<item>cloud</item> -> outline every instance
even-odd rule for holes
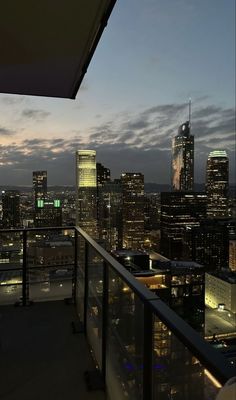
[[[0,177],[1,181],[9,180],[15,184],[31,184],[31,172],[35,169],[48,169],[49,184],[75,184],[75,150],[89,148],[97,150],[97,160],[110,168],[113,177],[118,177],[123,171],[135,171],[143,172],[146,180],[161,183],[169,183],[171,174],[171,141],[178,131],[178,126],[186,120],[186,104],[166,104],[153,106],[136,113],[130,113],[126,112],[115,115],[104,123],[98,123],[88,129],[88,138],[81,136],[80,132],[72,131],[72,138],[66,131],[63,136],[49,139],[39,138],[27,139],[18,144],[12,143],[7,146],[1,146],[0,155]],[[235,167],[234,153],[235,149],[235,118],[233,109],[212,105],[205,106],[198,101],[192,116],[192,132],[195,137],[195,182],[204,182],[207,156],[211,150],[221,148],[226,150],[230,156],[231,176],[231,181],[235,180],[233,174]]]
[[[41,120],[47,118],[50,114],[50,112],[47,112],[43,110],[31,109],[26,109],[22,111],[22,116],[29,119],[36,120]]]
[[[15,133],[14,131],[7,128],[1,127],[0,128],[0,136],[11,136]]]

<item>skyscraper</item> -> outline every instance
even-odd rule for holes
[[[143,246],[144,236],[144,175],[140,173],[123,173],[121,176],[122,191],[123,201],[123,208],[122,212],[123,216],[122,220],[123,240],[123,247],[129,249],[135,250],[139,249]]]
[[[35,208],[37,204],[37,200],[44,199],[46,198],[47,194],[47,171],[33,171],[33,190],[35,206]]]
[[[208,202],[207,205],[207,214],[209,218],[222,217],[228,217],[228,191],[229,169],[229,162],[228,157],[226,151],[222,150],[216,150],[211,152],[210,152],[207,160],[206,177],[206,190]]]
[[[2,210],[3,214],[2,221],[3,228],[16,228],[20,226],[20,196],[19,191],[15,190],[8,190],[6,191],[2,191]]]
[[[97,234],[97,190],[96,167],[96,151],[92,150],[78,150],[76,153],[76,178],[77,200],[77,208],[76,223],[80,226],[89,234],[95,238]]]
[[[227,227],[225,224],[221,224],[216,220],[208,219],[200,223],[200,226],[188,226],[184,234],[184,251],[186,259],[195,261],[204,266],[207,272],[220,270],[224,268],[228,268],[229,262],[229,232]]]
[[[206,218],[206,194],[199,192],[161,192],[161,251],[164,256],[173,260],[175,259],[179,260],[183,259],[183,243],[185,228],[190,227],[199,226],[201,221]]]
[[[194,136],[190,134],[190,121],[187,121],[179,127],[177,136],[174,137],[172,141],[172,191],[193,191],[194,187]]]

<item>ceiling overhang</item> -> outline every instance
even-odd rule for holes
[[[11,0],[1,3],[0,24],[0,92],[16,94],[69,98],[74,99],[76,95],[89,64],[116,0]]]

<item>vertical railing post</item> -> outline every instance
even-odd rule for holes
[[[89,259],[88,261],[89,255],[89,246],[87,242],[85,240],[85,244],[84,265],[84,329],[85,335],[87,332],[87,317],[88,299],[88,269]]]
[[[28,284],[27,279],[27,240],[27,231],[25,230],[23,230],[23,262],[22,281],[22,305],[25,306],[27,305],[28,297],[28,292],[27,288]]]
[[[74,244],[75,248],[74,249],[74,266],[73,273],[72,290],[72,301],[75,305],[76,304],[77,288],[77,284],[78,266],[78,233],[76,229],[75,230],[75,237]]]
[[[109,284],[108,279],[108,265],[104,260],[103,262],[103,289],[102,310],[102,374],[104,382],[105,384],[106,376],[106,369],[107,343],[107,339],[108,319],[108,288]]]
[[[153,326],[152,313],[150,307],[144,303],[144,336],[143,359],[143,400],[152,400],[152,380],[153,382],[152,376],[153,372],[152,368],[153,360]]]

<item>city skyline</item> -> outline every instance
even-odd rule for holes
[[[47,169],[52,184],[72,185],[75,181],[73,156],[76,150],[89,148],[97,151],[98,160],[111,168],[113,179],[128,171],[141,171],[145,176],[146,181],[170,185],[171,175],[170,161],[171,157],[171,139],[176,135],[179,125],[188,119],[188,99],[191,95],[193,103],[192,116],[192,133],[195,138],[195,182],[205,182],[205,164],[210,151],[218,149],[227,150],[230,162],[230,183],[235,182],[235,109],[235,64],[234,55],[235,39],[234,2],[230,0],[225,5],[218,1],[199,2],[180,0],[173,4],[170,0],[148,1],[143,4],[140,0],[117,3],[75,101],[0,94],[0,133],[1,137],[0,170],[0,184],[29,185],[31,181],[31,170]]]

